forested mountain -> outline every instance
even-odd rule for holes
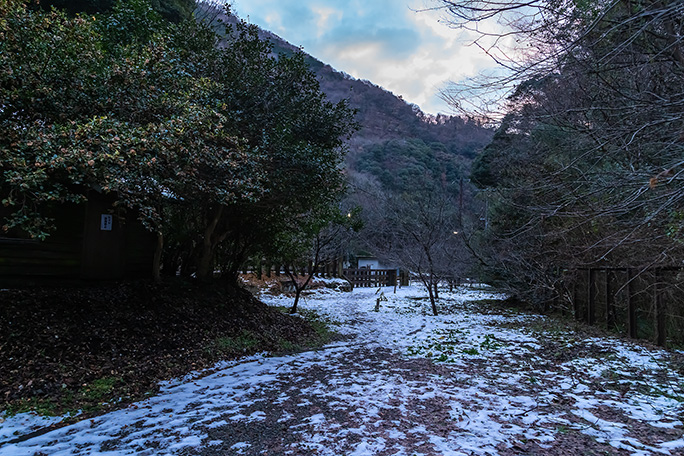
[[[343,73],[336,71],[328,65],[321,64],[313,66],[321,84],[322,89],[333,102],[344,98],[348,99],[352,107],[358,110],[357,119],[361,125],[361,129],[352,143],[353,150],[358,150],[369,144],[398,139],[417,139],[429,144],[435,142],[441,143],[448,152],[472,158],[480,148],[489,142],[492,133],[475,120],[443,115],[433,116],[423,113],[417,105],[409,104],[399,97],[369,81],[354,79]]]
[[[306,62],[316,75],[322,90],[333,103],[348,99],[350,107],[357,111],[356,118],[360,128],[348,142],[349,150],[347,165],[351,171],[371,174],[380,180],[388,189],[397,190],[402,186],[395,181],[394,176],[403,175],[397,179],[407,182],[404,176],[429,173],[435,182],[446,179],[455,179],[456,175],[465,176],[469,172],[471,161],[482,148],[490,142],[493,132],[476,119],[444,115],[433,116],[422,112],[417,105],[408,103],[401,98],[370,81],[357,79],[326,64],[312,56],[304,54]],[[289,56],[301,50],[270,31],[260,29],[260,37],[273,43],[273,54]],[[224,21],[234,21],[237,19],[220,15]]]

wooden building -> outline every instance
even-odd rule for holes
[[[344,270],[344,277],[355,287],[395,286],[397,283],[401,286],[409,286],[409,273],[391,264],[386,264],[376,257],[365,253],[356,256],[357,264],[356,268],[348,268]]]
[[[114,195],[106,195],[93,190],[89,192],[87,203],[81,204],[66,203],[53,208],[48,215],[54,219],[55,231],[44,241],[18,236],[3,236],[0,232],[0,283],[11,283],[32,282],[51,279],[116,280],[127,278],[148,278],[152,276],[152,264],[155,246],[155,236],[145,229],[132,211],[114,207]]]
[[[400,269],[393,265],[383,263],[381,260],[374,256],[368,255],[357,255],[357,269],[383,269],[387,270],[394,269]]]

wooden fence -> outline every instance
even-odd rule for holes
[[[620,332],[634,338],[649,339],[661,346],[671,345],[684,346],[684,267],[656,267],[647,269],[625,268],[581,268],[566,272],[564,280],[567,292],[570,296],[571,310],[575,319],[593,325],[602,325],[611,330]]]
[[[356,269],[342,268],[342,261],[333,261],[326,264],[320,265],[315,272],[318,275],[329,278],[338,277],[342,277],[351,283],[353,287],[375,287],[394,286],[398,283],[401,286],[409,286],[409,273],[402,271],[398,274],[396,269],[372,269],[364,268]],[[253,272],[260,278],[264,276],[270,277],[274,275],[277,276],[284,274],[282,266],[269,264],[265,262],[246,269],[242,272],[247,273]],[[303,271],[309,274],[313,272],[313,268],[310,266]]]
[[[393,269],[372,269],[363,268],[359,269],[343,269],[344,277],[355,287],[374,287],[395,286],[397,283],[397,270]]]
[[[330,278],[342,277],[343,271],[343,262],[334,260],[319,265],[314,272],[313,265],[310,261],[309,265],[301,270],[297,269],[297,273],[309,274],[314,273],[319,276]],[[270,277],[285,274],[284,270],[285,266],[271,263],[265,261],[249,265],[244,268],[243,273],[254,273],[260,278],[263,276]],[[295,270],[291,266],[290,270]]]

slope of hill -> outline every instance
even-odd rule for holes
[[[472,161],[478,152],[491,141],[493,130],[474,119],[442,115],[435,116],[423,113],[417,105],[408,103],[396,95],[369,81],[356,79],[345,73],[338,71],[268,30],[259,29],[259,38],[272,42],[274,55],[290,55],[300,51],[318,79],[322,90],[333,103],[347,98],[350,106],[356,110],[360,129],[348,142],[347,169],[350,175],[371,176],[383,189],[395,192],[407,191],[413,186],[440,186],[444,188],[469,175]],[[208,2],[203,5],[211,13],[204,15],[213,21],[219,18],[223,23],[234,24],[239,20],[234,16],[227,16]]]
[[[371,143],[399,138],[420,139],[427,143],[438,142],[444,144],[448,151],[473,158],[476,150],[487,144],[492,136],[492,131],[484,127],[477,121],[456,116],[434,115],[424,114],[417,105],[408,103],[400,97],[369,81],[356,79],[351,76],[341,72],[305,53],[307,62],[318,77],[322,89],[331,101],[336,102],[347,98],[351,106],[358,111],[357,118],[362,128],[356,136],[356,145],[365,140]],[[278,36],[262,29],[261,38],[270,40],[274,46],[274,54],[290,54],[301,50]]]
[[[474,119],[442,115],[435,116],[423,113],[417,105],[408,103],[400,97],[369,81],[356,79],[349,75],[339,71],[310,55],[303,53],[307,62],[318,78],[322,90],[333,103],[347,98],[351,107],[357,110],[357,120],[361,127],[349,142],[349,153],[347,157],[347,167],[352,172],[373,175],[387,189],[397,190],[406,186],[408,176],[422,175],[434,180],[448,180],[468,176],[472,159],[492,139],[493,131]],[[274,55],[289,55],[303,51],[272,32],[260,28],[260,38],[272,42]],[[214,8],[214,19],[220,17],[222,21],[234,24],[238,19],[223,14]],[[393,178],[399,174],[405,176],[397,180]]]
[[[493,132],[474,119],[441,115],[434,116],[423,113],[417,105],[408,103],[404,100],[370,81],[357,79],[339,71],[305,53],[306,60],[317,76],[323,91],[331,101],[336,102],[347,98],[351,107],[357,110],[357,119],[361,128],[349,142],[350,151],[347,161],[348,168],[354,172],[371,174],[379,180],[386,189],[396,191],[406,187],[410,181],[409,176],[428,175],[431,179],[452,181],[459,176],[466,176],[469,172],[471,162],[479,150],[490,142]],[[275,55],[288,55],[301,50],[272,33],[261,29],[261,37],[273,42]]]

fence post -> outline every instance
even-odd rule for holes
[[[628,316],[628,320],[629,336],[632,338],[637,338],[638,333],[637,328],[636,309],[634,299],[634,278],[633,271],[630,267],[627,270],[627,298]]]
[[[572,302],[575,321],[580,321],[580,308],[578,300],[578,272],[579,271],[575,270],[573,276],[573,285]]]
[[[614,297],[612,288],[611,283],[611,271],[608,269],[606,269],[605,285],[606,303],[606,327],[609,331],[614,327],[615,323],[615,316]]]
[[[595,269],[591,268],[588,268],[588,290],[587,288],[588,295],[587,312],[586,321],[589,325],[593,325],[595,322],[595,287]]]
[[[552,301],[553,310],[556,311],[560,309],[562,317],[566,317],[566,311],[565,307],[562,302],[562,291],[564,288],[564,284],[562,278],[562,274],[561,277],[554,285],[554,293]]]
[[[654,303],[656,342],[658,346],[666,346],[666,328],[665,313],[663,307],[663,303],[661,296],[659,283],[660,277],[660,268],[655,268],[654,273]]]

